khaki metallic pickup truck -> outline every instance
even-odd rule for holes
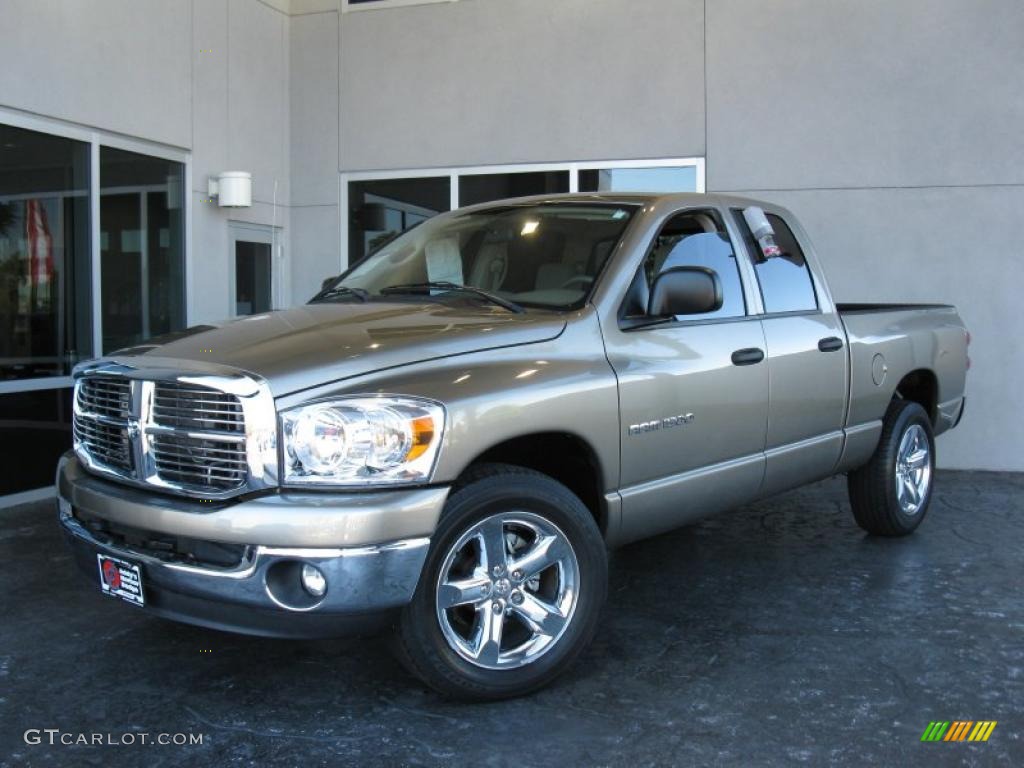
[[[815,480],[846,473],[854,518],[870,535],[907,535],[923,521],[933,492],[936,436],[957,425],[963,411],[969,337],[954,308],[941,305],[835,305],[810,243],[796,220],[783,208],[740,198],[712,195],[607,194],[546,196],[489,203],[437,216],[393,240],[333,280],[305,306],[199,327],[78,366],[75,374],[74,451],[62,459],[57,475],[60,522],[78,561],[98,590],[157,615],[223,630],[307,638],[391,626],[398,656],[423,681],[447,695],[490,700],[532,692],[565,670],[595,634],[606,592],[607,550]]]

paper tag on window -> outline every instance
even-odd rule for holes
[[[432,240],[425,245],[425,252],[428,280],[432,282],[450,282],[460,285],[464,285],[462,259],[456,238],[451,237]]]

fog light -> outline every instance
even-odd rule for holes
[[[302,568],[301,577],[303,585],[307,592],[315,597],[322,597],[326,592],[327,586],[326,579],[322,572],[314,566],[309,564],[304,564]]]

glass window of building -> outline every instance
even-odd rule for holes
[[[348,187],[350,223],[349,230],[349,263],[353,264],[368,254],[388,243],[404,231],[439,213],[450,210],[451,183],[449,176],[439,177],[390,179],[350,182]]]
[[[680,167],[617,168],[601,169],[580,169],[579,174],[579,192],[697,192],[697,168],[692,165]]]
[[[104,352],[132,345],[154,336],[183,328],[185,323],[184,268],[184,204],[183,164],[109,147],[100,147],[100,230],[102,323]]]
[[[467,174],[459,177],[459,207],[503,199],[551,193],[564,193],[569,191],[570,175],[568,170],[562,171],[541,171],[486,174]]]
[[[91,356],[91,273],[89,253],[89,144],[9,126],[0,125],[0,380],[15,380],[68,375],[76,361]]]

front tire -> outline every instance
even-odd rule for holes
[[[571,491],[548,476],[519,467],[495,464],[478,467],[450,496],[434,536],[416,593],[402,614],[395,636],[398,656],[411,672],[442,694],[464,699],[493,700],[523,695],[541,688],[564,671],[589,643],[594,634],[607,590],[607,559],[603,539],[591,513]]]
[[[887,410],[879,443],[874,454],[866,465],[850,473],[848,477],[848,491],[855,519],[859,526],[870,534],[891,537],[908,535],[919,526],[927,512],[931,500],[935,460],[935,446],[931,422],[926,411],[917,403],[895,398]]]

